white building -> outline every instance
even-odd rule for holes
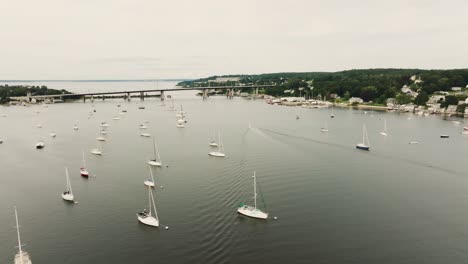
[[[417,96],[418,94],[418,93],[414,91],[406,85],[405,85],[401,88],[401,92],[408,95],[412,96],[413,98]]]
[[[358,97],[351,97],[348,101],[350,104],[355,103],[363,103],[363,99],[362,99]]]
[[[445,95],[432,95],[429,99],[427,103],[428,104],[436,104],[441,100],[445,100]]]
[[[460,91],[463,89],[460,87],[452,87],[451,90],[454,91]]]

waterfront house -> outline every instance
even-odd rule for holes
[[[446,110],[445,112],[448,113],[455,113],[457,109],[457,105],[449,105]]]
[[[418,93],[414,91],[406,85],[405,85],[401,88],[401,92],[408,95],[412,96],[413,98],[417,96],[418,94]]]
[[[429,99],[427,103],[428,104],[436,104],[440,102],[441,100],[445,100],[445,95],[432,95]]]
[[[451,90],[454,91],[460,91],[463,89],[460,87],[452,87]]]
[[[363,103],[363,99],[362,99],[358,97],[352,97],[347,101],[351,104],[356,103]]]

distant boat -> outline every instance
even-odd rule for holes
[[[66,176],[66,190],[63,194],[62,192],[62,197],[64,200],[73,202],[74,200],[74,196],[72,190],[71,183],[69,177],[68,170],[69,169],[65,168]]]
[[[216,146],[217,150],[215,151],[211,152],[210,151],[208,155],[216,157],[225,157],[224,148],[221,137],[219,131],[218,134],[218,140],[219,142],[217,148]]]
[[[123,109],[122,112],[125,113],[128,111],[125,109]]]
[[[56,137],[56,133],[55,132],[51,132],[50,135],[53,139],[54,138]]]
[[[296,114],[296,120],[299,120],[300,118],[298,114]]]
[[[14,260],[14,264],[32,264],[32,262],[28,253],[28,252],[22,250],[22,246],[25,246],[21,244],[20,232],[19,229],[20,227],[18,219],[17,210],[15,206],[15,213],[16,225],[18,241],[18,252],[15,256]]]
[[[364,151],[369,151],[370,147],[370,145],[369,141],[365,124],[363,126],[363,138],[362,143],[358,143],[356,146],[357,149],[366,150]]]
[[[180,110],[178,114],[175,114],[177,115],[175,116],[183,119],[185,116],[186,112],[184,111],[183,110],[182,104],[180,107]]]
[[[137,219],[142,223],[149,226],[158,227],[159,225],[159,219],[157,213],[156,207],[151,187],[148,186],[149,204],[149,211],[146,209],[139,213],[137,213]],[[154,210],[154,216],[151,214],[153,214],[152,210]]]
[[[42,125],[41,124],[37,124],[36,127],[38,128],[42,128]]]
[[[88,176],[89,178],[89,173],[86,169],[85,157],[84,152],[83,150],[82,152],[82,167],[80,169],[80,175],[87,178]]]
[[[140,124],[139,127],[141,129],[147,129],[147,126],[143,124]]]
[[[101,155],[103,154],[102,151],[101,147],[99,142],[97,142],[97,147],[91,150],[91,153],[95,155]]]
[[[335,117],[334,112],[334,107],[332,107],[332,109],[330,117],[333,118]]]
[[[385,118],[384,120],[384,128],[382,132],[380,132],[381,135],[385,136],[389,135],[387,133],[387,123]]]
[[[443,134],[439,136],[441,137],[439,138],[449,138],[449,135]]]
[[[248,216],[253,218],[266,219],[268,218],[268,213],[264,212],[257,208],[257,191],[256,184],[257,186],[256,179],[256,174],[255,171],[253,176],[254,196],[254,207],[250,206],[243,203],[238,208],[237,212],[243,215]]]
[[[152,136],[148,133],[143,133],[139,136],[146,137],[150,137]]]
[[[100,132],[100,134],[105,135],[107,134],[107,131],[104,129],[103,128]]]
[[[462,123],[459,121],[452,121],[453,124],[458,125]]]
[[[324,127],[321,128],[321,132],[328,132],[329,130],[328,129],[327,122],[325,122]]]
[[[162,162],[160,156],[155,140],[154,136],[153,139],[153,146],[154,158],[148,161],[148,164],[154,166],[158,166],[158,167],[162,166]]]
[[[116,116],[112,118],[114,119],[112,120],[118,120],[122,119],[118,116]]]
[[[78,130],[79,129],[77,124],[74,124],[73,128],[74,130]]]
[[[36,144],[36,149],[43,149],[45,147],[45,143],[41,140],[39,140]]]
[[[155,182],[152,170],[152,169],[149,165],[150,174],[150,178],[144,181],[144,185],[151,187],[154,187],[155,186]]]
[[[100,133],[101,135],[98,135],[97,140],[100,141],[106,141],[106,139],[103,135],[104,134]]]
[[[138,109],[145,109],[145,106],[139,106]]]
[[[185,121],[182,119],[180,119],[176,122],[178,122],[176,126],[176,127],[181,128],[185,128],[186,126],[185,125]]]
[[[109,125],[105,122],[101,122],[101,127],[108,127]]]
[[[209,146],[214,147],[218,147],[217,139],[216,138],[216,134],[213,134],[213,138],[211,140],[209,144]]]
[[[176,110],[175,109],[174,102],[174,100],[171,96],[171,106],[168,108],[172,111]]]
[[[417,141],[410,141],[409,144],[419,144],[419,142]]]

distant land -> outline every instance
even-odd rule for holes
[[[188,81],[192,79],[181,78],[177,78],[179,79],[100,79],[78,80],[65,80],[67,79],[59,80],[30,80],[32,79],[24,80],[0,80],[0,83],[17,82],[146,82],[167,81],[171,81],[175,82]]]
[[[468,85],[468,69],[433,70],[415,69],[389,69],[359,69],[334,72],[290,72],[249,75],[231,75],[213,76],[194,80],[182,81],[178,85],[183,87],[212,86],[249,85],[262,84],[275,85],[274,88],[265,89],[262,93],[274,96],[306,96],[310,98],[324,98],[343,101],[352,98],[360,98],[365,102],[380,105],[386,105],[389,99],[393,99],[398,104],[414,103],[416,105],[426,105],[431,95],[437,94],[441,92],[451,92],[445,99],[440,101],[442,107],[457,103],[467,98],[466,92]],[[246,93],[250,91],[245,89]]]

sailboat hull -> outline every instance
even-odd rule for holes
[[[85,178],[89,177],[89,172],[83,169],[80,171],[80,175],[83,177],[87,177]]]
[[[384,132],[379,133],[383,136],[387,136],[388,134],[385,132]]]
[[[146,180],[145,182],[144,180],[144,185],[151,187],[154,187],[155,185],[155,183],[154,182],[150,180]]]
[[[161,163],[153,160],[149,160],[151,161],[148,161],[148,164],[152,166],[155,166],[160,167],[163,165]]]
[[[91,153],[95,155],[102,155],[102,152],[101,151],[97,149],[93,149],[92,151],[91,149]]]
[[[268,217],[268,213],[262,212],[262,211],[251,206],[245,205],[238,208],[237,212],[243,215],[254,218],[263,219],[267,219]]]
[[[14,264],[32,264],[32,262],[28,253],[24,251],[23,252],[16,254],[14,260]]]
[[[143,217],[137,214],[138,221],[146,225],[155,227],[159,227],[159,221],[155,218],[151,216]]]
[[[67,201],[73,202],[74,200],[74,196],[71,194],[62,194],[62,198]]]
[[[362,144],[357,144],[356,147],[358,149],[368,151],[370,150],[370,147],[361,143]]]
[[[209,146],[214,147],[218,147],[218,144],[216,143],[210,143]]]
[[[225,154],[220,152],[210,152],[208,155],[215,157],[225,157]]]

